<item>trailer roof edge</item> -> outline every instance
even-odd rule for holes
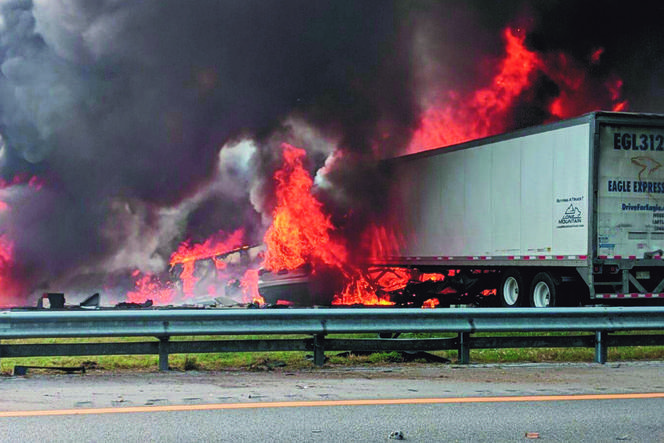
[[[655,123],[660,125],[664,125],[664,114],[608,111],[594,111],[579,116],[544,124],[527,127],[495,135],[472,140],[456,144],[448,145],[430,149],[411,154],[407,154],[386,159],[387,162],[398,159],[411,159],[430,156],[439,154],[441,150],[448,152],[472,148],[496,142],[539,133],[568,127],[586,123],[596,120],[605,123],[622,124],[627,125],[632,124]]]

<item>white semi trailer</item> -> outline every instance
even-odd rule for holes
[[[447,294],[474,296],[494,287],[502,306],[532,306],[539,307],[664,298],[664,115],[606,112],[595,112],[580,117],[393,159],[385,163],[391,184],[388,223],[396,240],[387,254],[370,258],[370,266],[404,267],[449,275],[444,282],[436,285],[410,285],[401,296],[421,300],[435,293],[443,304]]]

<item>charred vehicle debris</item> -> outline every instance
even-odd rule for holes
[[[390,228],[400,233],[403,240],[385,254],[365,259],[367,273],[402,273],[403,286],[387,291],[393,304],[404,306],[422,306],[432,299],[439,307],[460,304],[543,307],[658,302],[664,299],[664,230],[662,226],[664,182],[664,115],[620,112],[594,112],[579,117],[388,160],[382,164],[391,180],[390,200],[398,210],[391,211]],[[289,287],[305,288],[306,280],[301,272],[297,275],[286,273],[263,279],[259,288],[274,293],[281,282],[282,297],[287,296]],[[424,274],[426,278],[412,278]]]
[[[664,301],[664,199],[664,168],[664,115],[611,112],[595,112],[579,117],[383,161],[381,166],[390,177],[390,200],[397,208],[384,223],[402,239],[378,255],[362,258],[363,267],[360,271],[306,264],[293,269],[256,270],[255,284],[262,303],[249,300],[238,302],[238,295],[245,289],[239,272],[226,272],[260,262],[264,250],[263,246],[240,247],[215,256],[199,258],[192,264],[175,263],[168,272],[175,288],[184,271],[196,273],[201,287],[209,280],[219,285],[218,269],[224,269],[224,294],[190,306],[223,307],[238,305],[247,307],[332,306],[350,272],[360,273],[363,288],[393,306],[414,307],[446,307],[458,305],[518,307],[522,306],[543,307]],[[39,299],[38,308],[66,309],[63,294],[50,293]],[[152,308],[151,300],[118,302],[116,309]],[[101,304],[97,293],[74,308],[98,308]]]

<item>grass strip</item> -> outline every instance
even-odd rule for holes
[[[172,370],[187,371],[195,370],[204,371],[234,370],[257,371],[310,369],[314,367],[310,352],[296,352],[275,351],[271,352],[246,352],[171,354],[168,362]],[[14,365],[45,366],[84,366],[87,370],[122,371],[157,371],[158,355],[134,355],[100,356],[91,355],[76,357],[46,357],[0,358],[0,374],[11,375]],[[483,364],[496,363],[558,362],[592,362],[594,358],[594,348],[509,348],[505,349],[471,349],[471,362]],[[358,355],[328,351],[326,366],[345,366],[380,365],[407,361],[401,352],[382,352]],[[664,346],[631,346],[627,347],[609,347],[608,361],[664,360]],[[54,339],[2,340],[2,345],[21,344],[90,343],[123,343],[157,341],[155,337],[124,337],[111,338],[84,339],[80,338]],[[294,336],[290,335],[272,336],[243,336],[221,337],[217,336],[187,337],[173,337],[172,341],[203,340],[264,340],[302,338],[309,336]],[[472,336],[551,336],[582,335],[574,332],[557,332],[553,333],[535,333],[475,334]],[[419,339],[454,337],[456,334],[403,334],[398,338]],[[328,338],[344,339],[377,339],[375,334],[349,335],[328,335]],[[456,362],[458,358],[457,351],[433,351],[431,354]],[[658,331],[641,331],[637,334],[662,334]],[[633,335],[637,332],[630,332],[619,335]]]

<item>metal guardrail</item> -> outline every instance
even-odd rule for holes
[[[619,331],[664,330],[664,307],[600,308],[435,309],[361,308],[317,309],[251,309],[203,310],[187,309],[68,311],[0,311],[0,340],[35,338],[156,337],[159,341],[143,342],[27,344],[0,344],[0,358],[37,356],[86,355],[159,354],[159,369],[168,370],[168,354],[183,353],[269,351],[312,351],[316,365],[324,364],[326,350],[384,351],[406,351],[459,350],[459,363],[469,363],[470,349],[518,347],[595,347],[595,362],[606,363],[608,346],[664,345],[664,335],[611,335]],[[436,339],[343,339],[327,338],[331,334],[356,334],[377,333],[389,336],[398,333],[455,333],[456,337]],[[172,336],[192,336],[278,335],[305,335],[307,338],[238,340],[171,340]],[[495,336],[473,337],[472,333],[537,332],[552,332],[557,331],[592,332],[594,335],[560,336]]]

